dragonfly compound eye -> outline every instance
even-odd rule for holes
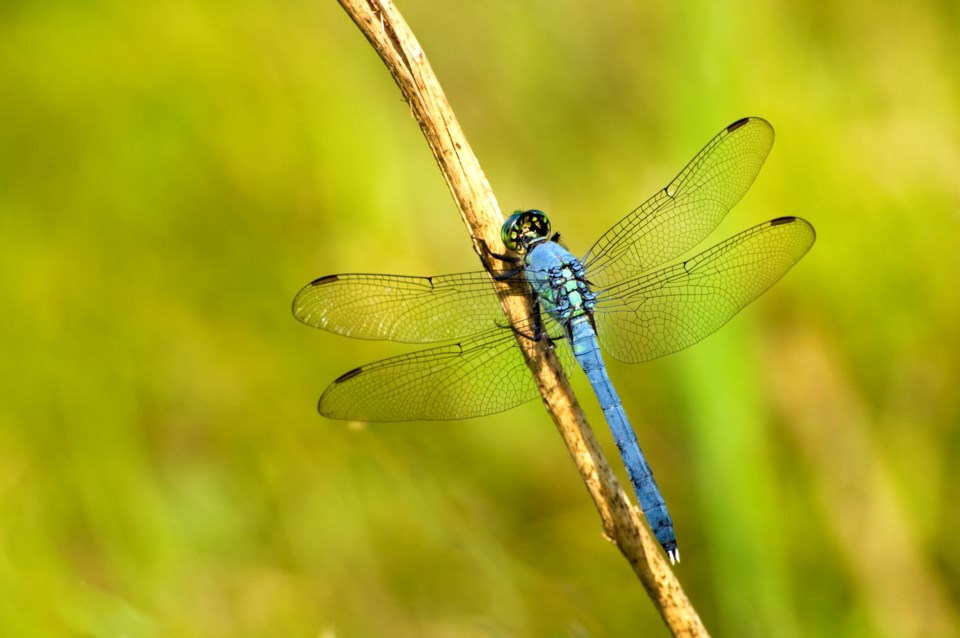
[[[507,219],[502,228],[501,234],[503,242],[508,249],[517,252],[525,252],[537,243],[545,240],[549,237],[551,228],[550,223],[544,212],[535,210],[516,211]]]

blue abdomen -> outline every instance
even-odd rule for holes
[[[596,299],[587,282],[584,268],[578,259],[557,243],[548,241],[537,245],[528,254],[526,260],[526,276],[538,297],[541,308],[562,326],[576,359],[590,381],[611,431],[644,514],[655,536],[673,561],[678,558],[677,545],[671,519],[662,496],[626,415],[621,402],[607,373],[600,351],[592,320]]]

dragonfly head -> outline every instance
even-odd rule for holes
[[[520,253],[528,252],[533,246],[548,239],[551,231],[550,223],[545,213],[539,210],[532,209],[525,211],[516,211],[507,219],[502,228],[501,234],[503,242],[508,249]]]

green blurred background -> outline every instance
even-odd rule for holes
[[[667,633],[626,562],[602,536],[597,514],[549,418],[537,402],[499,415],[462,422],[351,426],[318,417],[315,400],[332,378],[362,363],[414,348],[354,341],[305,328],[288,310],[298,288],[319,275],[355,271],[431,274],[479,268],[451,198],[400,92],[362,36],[333,0],[274,2],[4,0],[0,6],[0,353],[0,636],[663,636]],[[743,115],[763,115],[779,132],[773,151],[756,184],[711,240],[778,215],[803,215],[816,226],[819,243],[784,280],[715,335],[687,351],[641,366],[609,365],[674,516],[684,561],[676,571],[707,626],[718,636],[958,636],[960,585],[960,339],[960,7],[955,3],[540,2],[400,2],[400,8],[420,39],[504,208],[542,207],[575,254],[674,175],[715,132]],[[601,443],[624,476],[595,400],[581,377],[573,380]]]

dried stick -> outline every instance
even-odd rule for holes
[[[491,188],[459,125],[422,49],[391,0],[338,0],[377,52],[394,78],[417,120],[445,178],[479,255],[489,271],[493,267],[487,246],[494,250],[500,247],[500,229],[503,217]],[[545,339],[538,342],[518,337],[518,343],[536,380],[545,405],[569,450],[600,514],[606,536],[615,543],[631,565],[674,637],[709,636],[666,561],[658,544],[641,521],[638,511],[620,487],[601,451],[570,388],[557,358]],[[508,293],[506,286],[494,281],[508,319],[516,325],[530,318],[530,301]]]

